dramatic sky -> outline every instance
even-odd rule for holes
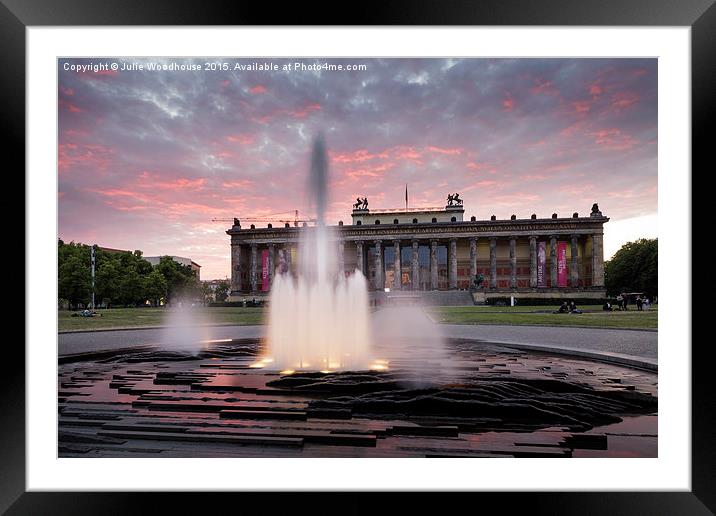
[[[113,62],[144,64],[145,71],[116,70],[86,71],[65,70],[65,64],[113,63],[103,59],[59,60],[59,133],[58,168],[59,238],[127,250],[141,249],[145,255],[169,254],[190,257],[202,266],[202,280],[230,276],[228,223],[212,222],[211,218],[292,217],[294,208],[309,218],[305,189],[312,137],[322,130],[329,151],[330,177],[328,223],[350,222],[351,205],[359,195],[368,197],[371,208],[402,208],[407,182],[410,207],[444,206],[447,193],[459,192],[464,201],[466,218],[488,219],[493,213],[499,218],[538,216],[588,214],[594,201],[611,221],[605,225],[605,259],[625,241],[644,236],[656,236],[657,188],[657,63],[655,59],[397,59],[317,60],[334,64],[366,64],[365,71],[251,71],[234,69],[235,64],[318,62],[314,59],[223,59],[230,71],[147,71],[150,63],[199,65],[217,60],[118,59]]]

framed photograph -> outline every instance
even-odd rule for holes
[[[459,491],[499,498],[495,491],[524,491],[519,500],[549,513],[573,513],[588,505],[598,512],[706,513],[716,507],[711,487],[714,465],[706,353],[691,342],[691,169],[705,153],[705,129],[711,122],[714,9],[712,2],[595,5],[525,4],[367,5],[350,27],[292,11],[246,15],[235,5],[151,4],[124,11],[116,4],[3,2],[6,137],[19,156],[24,134],[27,202],[26,350],[14,350],[4,389],[3,509],[11,513],[90,513],[107,503],[128,511],[142,491]],[[164,504],[161,498],[143,495],[143,504]]]

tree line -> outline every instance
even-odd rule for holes
[[[624,244],[605,265],[605,283],[608,295],[616,296],[622,293],[638,292],[643,293],[651,300],[658,295],[658,239],[641,239]]]
[[[183,265],[175,261],[169,256],[161,256],[160,263],[155,266],[143,258],[142,251],[108,252],[96,247],[95,254],[95,305],[100,306],[135,306],[144,305],[148,300],[154,307],[162,303],[169,303],[184,298],[191,299],[202,296],[202,288],[190,266]],[[91,247],[81,243],[65,243],[60,239],[58,243],[58,296],[60,300],[66,300],[71,308],[90,303],[92,290],[91,269]]]

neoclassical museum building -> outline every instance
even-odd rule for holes
[[[513,215],[507,220],[498,220],[494,215],[488,220],[463,220],[464,208],[457,195],[445,207],[391,210],[369,210],[366,204],[354,203],[351,225],[344,225],[342,221],[333,227],[339,237],[336,243],[339,259],[339,269],[347,273],[360,269],[367,278],[374,296],[422,296],[444,304],[483,303],[490,297],[596,299],[605,298],[603,254],[603,226],[608,220],[595,203],[586,217],[575,212],[566,218],[554,213],[548,218],[540,218],[535,214],[523,219]],[[296,273],[298,240],[301,231],[311,231],[310,227],[295,227],[287,223],[282,227],[242,227],[239,219],[234,219],[234,225],[225,232],[231,237],[231,301],[237,301],[267,295],[275,275],[282,272]],[[476,277],[483,279],[478,287],[474,284]]]

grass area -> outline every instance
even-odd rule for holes
[[[504,307],[480,306],[452,307],[436,307],[428,309],[431,316],[436,322],[454,324],[495,324],[596,327],[644,329],[657,329],[658,317],[657,305],[653,305],[649,311],[638,312],[635,308],[626,312],[603,312],[600,306],[583,306],[584,314],[551,314],[555,307],[547,306],[526,306]],[[58,311],[58,331],[87,330],[99,330],[117,328],[128,328],[166,325],[173,309],[165,308],[117,308],[119,309],[98,310],[102,317],[73,317],[71,311]],[[206,308],[201,307],[191,311],[201,323],[210,324],[256,325],[265,323],[265,308],[226,307]]]
[[[72,317],[72,311],[58,311],[58,331],[81,330],[94,330],[118,328],[127,328],[151,326],[162,326],[168,324],[168,319],[173,310],[168,308],[119,308],[115,309],[96,310],[102,317]],[[205,324],[255,325],[264,323],[264,308],[225,307],[207,308],[192,308],[191,313],[200,321]]]
[[[570,326],[614,328],[625,329],[658,329],[658,308],[653,304],[649,311],[639,311],[635,309],[624,312],[620,311],[606,312],[602,311],[600,306],[584,306],[580,308],[585,312],[581,314],[553,314],[554,307],[545,306],[499,307],[484,306],[466,307],[435,307],[427,310],[435,322],[453,324],[496,324],[519,325]]]

